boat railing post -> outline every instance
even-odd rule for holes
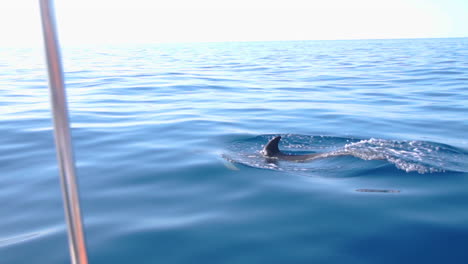
[[[50,96],[52,112],[53,116],[55,141],[58,163],[60,170],[61,186],[68,231],[68,239],[72,264],[84,264],[88,263],[87,253],[79,202],[78,187],[75,174],[75,168],[69,122],[62,66],[60,56],[60,52],[57,37],[53,5],[51,0],[39,0],[45,50],[48,71]]]

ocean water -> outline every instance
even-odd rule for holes
[[[62,50],[77,168],[90,263],[442,263],[464,263],[468,257],[468,96],[468,38],[453,39],[257,42],[138,45],[134,46],[66,47]],[[70,263],[55,151],[42,46],[35,49],[0,48],[0,263]],[[281,134],[280,150],[292,154],[328,152],[346,154],[307,162],[265,159],[259,152],[269,139]]]

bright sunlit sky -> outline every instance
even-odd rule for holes
[[[233,1],[213,0],[82,0],[55,0],[55,8],[60,41],[64,45],[97,44],[108,43],[112,44],[174,42],[241,41],[281,40],[373,39],[380,38],[417,38],[468,37],[468,0],[286,0],[282,1],[268,0],[237,0]],[[0,4],[0,46],[31,46],[42,45],[38,0],[3,0]]]

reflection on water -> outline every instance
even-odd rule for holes
[[[91,263],[373,263],[460,263],[467,259],[468,217],[465,209],[468,199],[467,148],[468,114],[467,72],[467,39],[434,39],[430,40],[384,40],[171,44],[111,47],[64,48],[63,56],[83,210]],[[68,263],[69,257],[50,115],[42,50],[20,49],[1,49],[0,74],[0,168],[0,263]],[[284,161],[269,163],[258,153],[273,135],[282,135],[281,150],[294,154],[317,152],[346,153],[351,155],[299,163]]]

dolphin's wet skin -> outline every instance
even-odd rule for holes
[[[280,140],[281,140],[281,136],[276,136],[267,143],[261,152],[267,159],[272,159],[276,158],[277,159],[298,162],[302,162],[317,159],[331,157],[335,157],[339,156],[350,155],[350,154],[343,152],[342,153],[336,152],[317,153],[300,155],[288,154],[281,152],[278,145]]]
[[[344,155],[350,155],[347,153],[318,153],[299,155],[290,154],[286,154],[280,151],[278,146],[282,136],[276,136],[268,142],[262,150],[261,153],[264,157],[272,163],[272,159],[277,159],[298,162],[303,162],[321,158],[341,156]],[[356,192],[383,193],[400,193],[400,190],[384,189],[355,189]]]

